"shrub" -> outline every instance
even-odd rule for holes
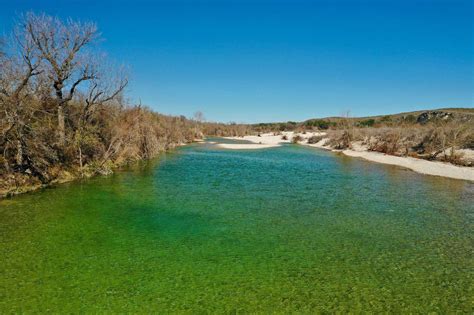
[[[292,143],[297,143],[302,141],[304,139],[299,135],[295,135],[292,139]]]
[[[408,114],[410,115],[403,116],[402,118],[405,122],[410,123],[414,123],[418,120],[417,119],[413,114]]]
[[[321,136],[310,136],[312,137],[308,138],[307,143],[310,144],[314,144],[319,142],[325,137]]]
[[[363,134],[362,130],[366,129],[356,129],[350,128],[352,129],[340,130],[335,130],[328,132],[329,139],[327,143],[330,147],[341,150],[351,148],[351,143],[354,141],[364,140]]]
[[[364,127],[371,127],[375,124],[375,120],[373,119],[367,119],[359,122],[359,126]]]
[[[310,120],[305,123],[306,126],[309,127],[317,127],[318,129],[322,129],[324,130],[329,129],[330,126],[335,126],[335,123],[324,120],[318,119],[316,120]]]

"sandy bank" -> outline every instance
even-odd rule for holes
[[[326,146],[327,138],[323,139],[317,143],[313,144],[308,144],[306,140],[312,136],[324,136],[326,133],[310,132],[304,134],[297,134],[304,139],[299,144],[316,148],[324,149],[341,152],[347,156],[363,158],[369,161],[385,164],[398,166],[406,168],[422,174],[447,177],[450,178],[474,181],[474,168],[470,167],[464,167],[442,162],[426,160],[408,157],[399,157],[376,152],[368,151],[362,146],[354,142],[354,150],[342,150],[344,151],[332,150],[330,147]],[[220,144],[217,146],[228,149],[262,149],[266,148],[277,147],[284,143],[290,143],[295,135],[293,132],[282,132],[281,136],[269,133],[258,136],[230,137],[227,139],[246,140],[253,143],[249,144]],[[470,152],[462,152],[465,154],[474,154],[474,151],[468,150]],[[282,136],[286,137],[285,141]]]
[[[244,144],[230,144],[218,143],[220,144],[216,144],[216,146],[221,148],[228,149],[244,150],[263,149],[281,146],[278,144],[260,144],[256,143]]]
[[[468,167],[463,167],[441,162],[430,161],[408,157],[399,157],[376,152],[364,151],[345,150],[341,152],[347,156],[356,157],[360,157],[370,161],[386,164],[399,166],[410,169],[416,172],[429,175],[439,176],[474,181],[474,168]]]
[[[255,136],[233,137],[225,137],[225,139],[238,140],[245,140],[253,143],[248,145],[248,147],[241,146],[236,144],[226,145],[227,148],[232,149],[236,148],[241,149],[253,149],[255,144],[268,146],[269,147],[277,147],[284,143],[291,143],[293,138],[296,134],[293,132],[283,132],[280,134],[276,135],[272,133],[266,133],[259,136]],[[312,132],[308,132],[305,134],[300,133],[296,135],[298,135],[303,139],[302,142],[307,142],[308,139],[313,136],[322,136],[327,133]],[[221,145],[218,146],[222,147]]]

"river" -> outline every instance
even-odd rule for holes
[[[377,164],[317,149],[293,145],[263,150],[238,151],[218,149],[210,143],[181,147],[158,158],[117,172],[110,176],[69,183],[0,201],[0,272],[0,313],[107,312],[217,312],[298,313],[363,311],[380,312],[472,312],[474,221],[474,183],[464,181],[421,175],[398,167]]]

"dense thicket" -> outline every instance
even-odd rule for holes
[[[425,125],[412,125],[370,128],[362,128],[358,127],[328,131],[329,140],[328,144],[337,149],[343,149],[350,148],[357,142],[366,146],[369,150],[399,156],[408,156],[432,160],[439,160],[467,166],[473,166],[473,157],[471,156],[474,149],[474,121],[470,122],[458,122],[432,123]],[[467,152],[470,156],[464,156]]]
[[[202,130],[206,125],[206,132],[217,135],[232,134],[236,126],[217,124],[202,124],[202,116],[196,120],[162,115],[140,106],[132,106],[125,103],[124,91],[128,81],[123,68],[111,65],[97,49],[97,42],[101,38],[94,23],[81,23],[70,20],[64,21],[51,16],[29,13],[22,17],[11,36],[2,40],[0,46],[0,191],[22,189],[26,186],[45,184],[59,179],[110,172],[111,167],[130,161],[153,157],[161,151],[202,137]]]

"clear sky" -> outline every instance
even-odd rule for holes
[[[474,107],[474,63],[474,15],[473,0],[360,0],[306,1],[292,0],[280,1],[276,0],[152,1],[106,1],[0,0],[0,32],[5,34],[11,30],[15,16],[29,10],[60,16],[96,22],[105,40],[101,46],[113,59],[128,65],[133,73],[128,95],[160,112],[190,116],[197,110],[203,111],[208,120],[247,122],[302,120],[309,118],[337,115],[349,109],[354,116],[371,115],[440,107]]]

